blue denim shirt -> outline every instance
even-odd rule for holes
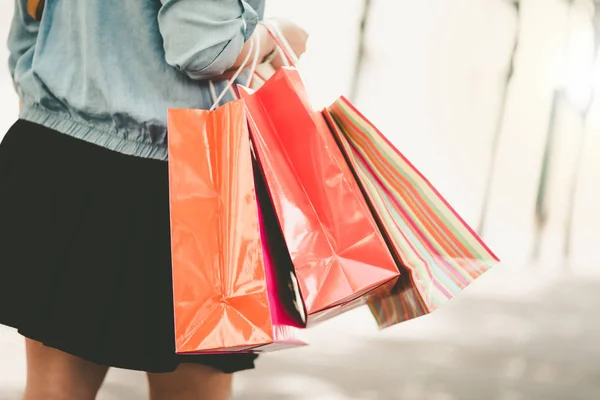
[[[129,155],[167,160],[167,108],[209,108],[212,102],[206,79],[221,74],[232,66],[244,43],[251,35],[264,11],[264,0],[47,0],[42,20],[38,23],[26,13],[27,0],[16,0],[15,11],[8,42],[10,52],[9,67],[17,91],[24,104],[20,117],[83,140]]]

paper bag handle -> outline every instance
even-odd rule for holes
[[[213,110],[217,108],[222,100],[229,91],[235,99],[239,97],[232,88],[235,82],[244,69],[253,53],[251,68],[250,68],[248,81],[245,86],[250,86],[253,79],[256,75],[256,71],[258,64],[258,60],[260,56],[260,40],[257,36],[253,36],[251,41],[250,50],[234,75],[227,83],[222,92],[217,96],[213,80],[209,81],[209,87],[213,101],[213,104],[209,110]],[[273,23],[261,22],[275,42],[277,50],[281,55],[285,66],[296,66],[298,62],[298,58],[277,25]],[[265,81],[261,76],[257,76],[262,80]]]
[[[260,41],[257,36],[253,36],[250,43],[250,48],[246,56],[237,70],[230,80],[229,80],[221,93],[217,96],[213,80],[209,81],[209,87],[213,101],[213,104],[209,110],[213,110],[217,108],[224,97],[229,92],[236,98],[238,97],[233,88],[236,80],[243,71],[252,57],[252,63],[250,69],[249,79],[247,85],[249,85],[251,81],[258,64],[258,59],[260,56]]]
[[[296,66],[299,60],[295,53],[277,25],[276,23],[264,22],[260,22],[267,30],[270,35],[274,40],[276,44],[276,47],[283,57],[284,64],[287,66]]]

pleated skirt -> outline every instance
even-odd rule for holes
[[[256,356],[249,354],[230,355],[180,356],[175,353],[168,186],[168,168],[166,162],[123,155],[20,119],[7,133],[0,146],[0,324],[15,328],[24,336],[92,362],[108,366],[152,372],[171,372],[181,363],[196,363],[210,366],[228,373],[253,368]]]

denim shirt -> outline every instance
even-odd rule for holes
[[[27,120],[124,154],[163,160],[167,159],[167,108],[209,108],[212,103],[207,79],[221,74],[233,65],[245,41],[249,39],[264,11],[264,0],[47,0],[41,21],[37,22],[27,14],[27,0],[16,0],[15,11],[8,42],[10,53],[9,66],[15,87],[24,104],[19,118]],[[219,82],[217,90],[224,86]]]

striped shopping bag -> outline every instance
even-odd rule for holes
[[[392,291],[370,300],[369,306],[379,325],[383,328],[430,313],[454,296],[499,261],[494,254],[418,170],[345,98],[340,98],[324,112],[333,133],[360,183],[365,196],[401,271],[400,279]]]

